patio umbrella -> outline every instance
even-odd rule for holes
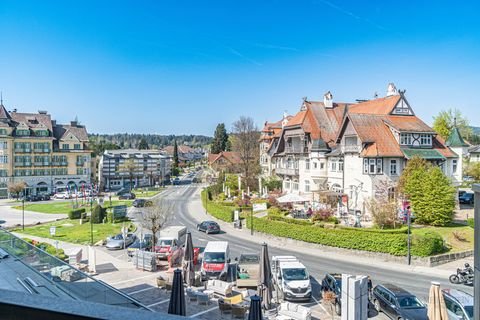
[[[443,295],[440,289],[440,283],[436,282],[431,282],[431,285],[429,293],[428,314],[428,319],[443,320],[448,320],[448,316],[444,299]]]
[[[177,269],[174,272],[171,295],[168,310],[168,314],[180,315],[185,316],[186,314],[186,308],[184,288],[182,278],[182,274],[181,270]]]
[[[184,279],[187,286],[193,286],[195,278],[194,265],[194,251],[192,237],[191,232],[189,231],[186,236],[186,241],[184,255],[184,261],[183,265],[184,269]]]
[[[287,203],[302,202],[306,202],[310,200],[300,195],[291,193],[289,193],[285,195],[276,199],[280,203]]]
[[[272,292],[272,276],[271,271],[268,251],[268,247],[266,243],[263,243],[261,251],[260,259],[259,284],[259,288],[258,290],[260,297],[261,295],[263,307],[267,310],[271,308]]]
[[[248,320],[262,320],[263,318],[261,306],[261,297],[255,295],[250,298],[250,304],[249,311]]]

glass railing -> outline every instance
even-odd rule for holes
[[[11,256],[29,268],[34,272],[42,277],[47,286],[59,296],[66,297],[73,299],[140,309],[149,309],[137,301],[116,289],[102,282],[96,280],[81,271],[61,260],[47,253],[41,249],[15,236],[4,229],[0,229],[0,247],[7,252]],[[23,272],[19,272],[18,279],[24,280],[29,276]]]

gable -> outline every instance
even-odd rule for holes
[[[408,103],[403,95],[401,95],[401,97],[393,109],[390,114],[393,115],[414,115],[414,113],[412,109]]]

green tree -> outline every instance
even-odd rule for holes
[[[177,176],[179,173],[179,166],[178,147],[177,142],[178,141],[174,140],[173,158],[172,171],[172,176]]]
[[[408,190],[408,192],[405,189],[406,183],[412,179],[412,174],[418,171],[425,171],[429,168],[430,164],[429,162],[422,158],[417,156],[414,156],[409,160],[400,177],[397,187],[397,191],[401,194],[405,194],[414,190]],[[410,183],[408,187],[413,186]]]
[[[96,224],[101,223],[102,223],[105,216],[105,209],[101,207],[101,206],[97,204],[93,209],[91,215],[92,223]]]
[[[452,221],[455,204],[455,196],[456,192],[449,179],[444,175],[442,171],[438,166],[424,165],[418,159],[411,166],[408,162],[406,169],[408,169],[408,178],[404,178],[403,192],[409,200],[417,222],[423,224],[427,224],[437,226],[443,226]]]
[[[465,166],[464,173],[465,176],[472,176],[475,181],[479,181],[480,179],[480,162],[467,162]]]
[[[149,146],[145,138],[142,138],[139,143],[138,145],[138,149],[141,150],[148,150],[149,148]]]
[[[211,146],[211,153],[213,154],[217,154],[223,151],[227,151],[227,144],[229,136],[228,136],[224,123],[219,123],[216,128]]]
[[[450,109],[446,111],[444,110],[440,111],[438,115],[434,117],[433,128],[443,139],[447,139],[451,132],[451,131],[455,124],[455,122],[460,131],[460,133],[464,138],[469,139],[473,135],[473,131],[469,125],[468,119],[462,115],[461,111],[456,109],[454,110]]]

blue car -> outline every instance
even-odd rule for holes
[[[473,205],[474,203],[474,195],[475,194],[466,192],[459,196],[459,203],[462,204],[468,204]]]

